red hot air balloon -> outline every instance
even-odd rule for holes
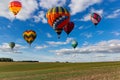
[[[92,13],[91,16],[91,20],[95,26],[96,25],[101,21],[101,16],[100,15],[96,13]]]
[[[9,10],[16,16],[19,12],[21,10],[22,6],[21,2],[20,2],[16,0],[12,1],[9,3]]]
[[[68,36],[69,34],[73,29],[74,27],[74,23],[72,22],[70,22],[63,28],[64,30],[67,34]]]

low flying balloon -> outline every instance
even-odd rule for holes
[[[70,14],[66,8],[60,7],[56,7],[49,9],[47,13],[46,12],[46,17],[48,21],[48,24],[54,29],[59,29],[57,28],[62,29],[63,29],[63,27],[69,23],[70,19]]]
[[[23,32],[23,37],[26,41],[27,43],[31,45],[32,43],[35,39],[37,35],[35,31],[31,30],[25,30],[27,31]]]
[[[74,23],[72,22],[70,22],[63,28],[64,30],[67,34],[68,36],[69,34],[73,29],[74,27]]]
[[[21,2],[20,2],[16,0],[12,1],[9,3],[9,10],[16,16],[19,12],[21,10],[22,6]]]
[[[75,49],[77,47],[78,43],[76,40],[72,40],[72,47]]]
[[[101,21],[101,16],[100,15],[96,13],[92,13],[91,16],[91,20],[95,26],[96,25]]]
[[[15,48],[15,43],[14,42],[10,42],[9,45],[9,46],[13,51],[14,46]]]

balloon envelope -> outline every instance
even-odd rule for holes
[[[62,29],[56,28],[58,29],[55,29],[56,34],[57,32],[58,38],[59,40],[60,36],[60,35],[63,29]]]
[[[50,24],[50,26],[54,29],[58,28],[61,29],[66,25],[67,25],[70,20],[70,14],[66,8],[60,7],[56,7],[49,9],[47,13],[46,12],[46,17],[48,20],[48,24]]]
[[[95,26],[96,25],[101,21],[101,16],[100,15],[96,13],[92,13],[91,16],[91,20]]]
[[[15,46],[15,43],[14,42],[10,42],[9,45],[12,50]]]
[[[15,15],[17,15],[21,9],[22,7],[22,6],[21,2],[17,1],[13,1],[9,3],[9,10]]]
[[[76,40],[72,40],[72,47],[75,49],[77,47],[78,43]]]
[[[63,28],[64,30],[67,34],[68,36],[69,34],[73,29],[74,27],[74,23],[72,22],[70,22]]]
[[[28,43],[31,45],[31,44],[35,39],[37,35],[35,31],[31,30],[25,30],[27,31],[23,32],[23,37],[26,41]]]

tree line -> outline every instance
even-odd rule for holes
[[[0,58],[0,62],[39,62],[39,61],[27,60],[19,61],[15,61],[11,58]]]
[[[11,58],[0,58],[0,62],[13,62],[13,59]]]

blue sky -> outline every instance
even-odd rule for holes
[[[0,5],[0,36],[0,57],[9,57],[14,59],[15,60],[36,60],[45,62],[48,61],[58,61],[65,62],[63,61],[78,62],[82,62],[101,61],[109,61],[120,60],[120,25],[120,1],[118,0],[19,0],[22,4],[22,8],[21,10],[15,18],[13,14],[9,11],[8,7],[9,3],[12,0],[1,0]],[[70,21],[72,21],[76,24],[73,30],[68,37],[64,31],[62,31],[61,38],[59,39],[58,40],[57,35],[47,22],[45,15],[49,8],[56,7],[57,6],[62,6],[68,9],[71,15]],[[30,48],[26,41],[24,40],[22,35],[25,30],[29,30],[30,29],[36,31],[37,35],[37,37]],[[98,24],[96,28],[93,24],[90,19],[90,14],[92,13],[95,12],[99,13],[102,18],[101,22]],[[75,38],[78,42],[78,47],[74,50],[71,45],[71,41]],[[8,44],[10,42],[15,42],[16,44],[15,48],[14,49],[14,54],[10,49],[10,48]]]

